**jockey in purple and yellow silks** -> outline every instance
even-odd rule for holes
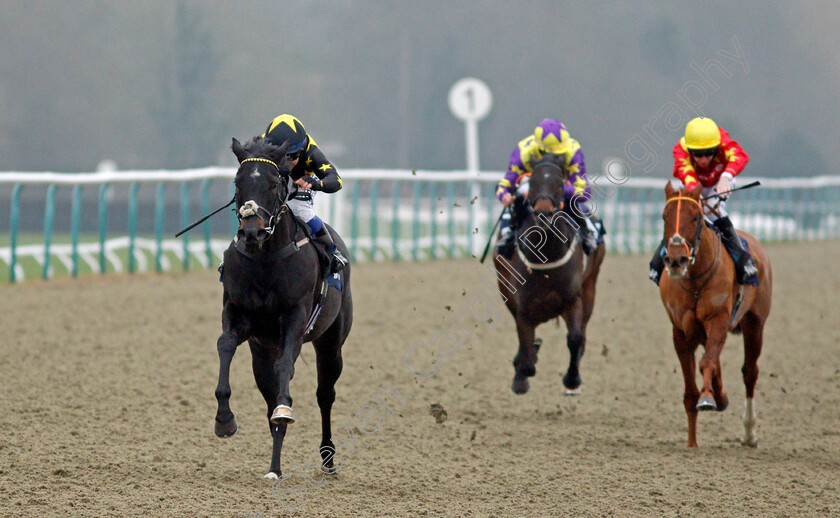
[[[517,195],[526,196],[528,192],[528,184],[533,162],[540,160],[547,153],[559,155],[564,159],[565,163],[563,167],[567,175],[564,191],[567,207],[575,196],[579,197],[574,206],[583,214],[573,214],[581,225],[584,252],[589,256],[597,247],[597,230],[588,216],[591,212],[588,201],[591,197],[586,176],[584,157],[579,143],[570,137],[567,129],[560,121],[553,119],[545,119],[535,129],[534,134],[520,141],[511,154],[507,171],[497,186],[496,195],[505,207],[512,208],[504,212],[501,221],[501,233],[497,248],[500,254],[508,258],[514,249],[512,223],[515,223],[519,204],[513,204]]]

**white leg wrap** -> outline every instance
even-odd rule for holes
[[[270,420],[271,423],[278,424],[284,423],[287,424],[292,424],[295,420],[293,416],[292,408],[288,406],[284,405],[278,405],[274,410]]]

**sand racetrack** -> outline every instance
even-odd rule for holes
[[[254,383],[247,346],[240,348],[232,367],[232,408],[242,429],[226,441],[213,435],[221,289],[214,272],[36,281],[0,288],[0,516],[281,516],[442,516],[840,516],[840,323],[840,242],[767,246],[775,271],[774,307],[766,330],[757,395],[759,448],[741,446],[744,389],[740,373],[743,352],[741,338],[731,335],[723,352],[724,383],[732,402],[727,412],[700,414],[697,451],[685,449],[687,424],[682,404],[682,381],[667,319],[654,287],[646,278],[647,257],[606,257],[582,366],[583,396],[563,397],[561,377],[568,362],[564,328],[547,323],[537,333],[545,339],[529,394],[516,397],[510,390],[516,348],[512,317],[486,287],[493,284],[493,273],[476,261],[443,261],[420,264],[363,264],[354,266],[355,324],[344,350],[344,367],[333,415],[341,462],[338,476],[322,477],[313,463],[321,434],[312,346],[306,345],[292,384],[297,422],[291,426],[283,449],[283,469],[292,477],[274,486],[262,477],[269,465],[270,445],[264,403]],[[434,355],[429,340],[461,318],[457,331],[473,335],[448,356]],[[412,374],[404,358],[411,348],[415,371],[438,371],[426,379]],[[437,403],[447,412],[442,424],[429,411]],[[471,304],[481,321],[466,313]],[[383,386],[383,404],[375,403]]]

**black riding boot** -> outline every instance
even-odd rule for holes
[[[649,278],[658,285],[665,265],[664,263],[663,256],[665,252],[666,245],[666,241],[664,238],[657,248],[649,264],[650,268],[649,274]]]
[[[582,249],[586,255],[590,255],[597,249],[598,245],[597,241],[598,237],[598,232],[592,220],[587,217],[581,217],[579,218]]]
[[[331,251],[333,255],[333,259],[330,266],[330,273],[341,272],[348,263],[348,261],[342,254],[334,242],[325,225],[314,236],[315,240],[325,245],[328,252]]]
[[[756,281],[755,277],[758,273],[757,268],[748,250],[743,247],[740,239],[729,217],[718,218],[714,223],[722,235],[723,244],[735,263],[737,279],[739,284],[744,284],[749,282],[753,285]]]
[[[500,227],[500,237],[496,244],[496,247],[498,254],[508,259],[510,259],[514,250],[514,235],[511,210],[506,208],[504,213],[501,218]]]

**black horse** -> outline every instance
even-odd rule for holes
[[[536,374],[537,353],[542,341],[534,338],[536,326],[562,315],[567,327],[567,343],[570,353],[569,368],[563,379],[568,394],[577,393],[581,384],[579,364],[584,351],[586,326],[593,311],[597,277],[605,255],[605,246],[601,242],[591,256],[584,255],[578,230],[581,225],[569,207],[565,207],[564,186],[566,175],[557,155],[546,154],[532,169],[529,193],[525,207],[520,210],[522,219],[517,226],[516,253],[509,262],[496,253],[494,261],[498,277],[500,291],[506,299],[505,303],[515,320],[519,342],[518,352],[514,360],[515,374],[512,386],[513,393],[523,394],[529,390],[528,378]]]
[[[270,430],[273,440],[271,463],[267,478],[281,477],[281,449],[288,425],[294,422],[289,384],[294,374],[294,365],[304,342],[312,341],[316,352],[318,381],[317,400],[321,411],[322,435],[320,450],[323,468],[332,471],[335,448],[331,438],[331,410],[335,397],[335,384],[342,371],[342,348],[352,325],[352,307],[349,264],[339,275],[330,275],[329,289],[325,285],[329,266],[308,238],[305,225],[298,221],[285,203],[291,187],[284,145],[278,147],[256,138],[244,146],[233,138],[232,149],[240,164],[235,179],[235,201],[239,224],[237,235],[224,254],[222,332],[217,344],[220,362],[219,379],[215,394],[218,401],[215,432],[218,437],[231,437],[239,429],[229,405],[230,395],[229,368],[236,349],[245,339],[249,343],[255,380],[266,402]],[[334,230],[330,229],[336,244],[345,256],[349,257],[345,244]]]

